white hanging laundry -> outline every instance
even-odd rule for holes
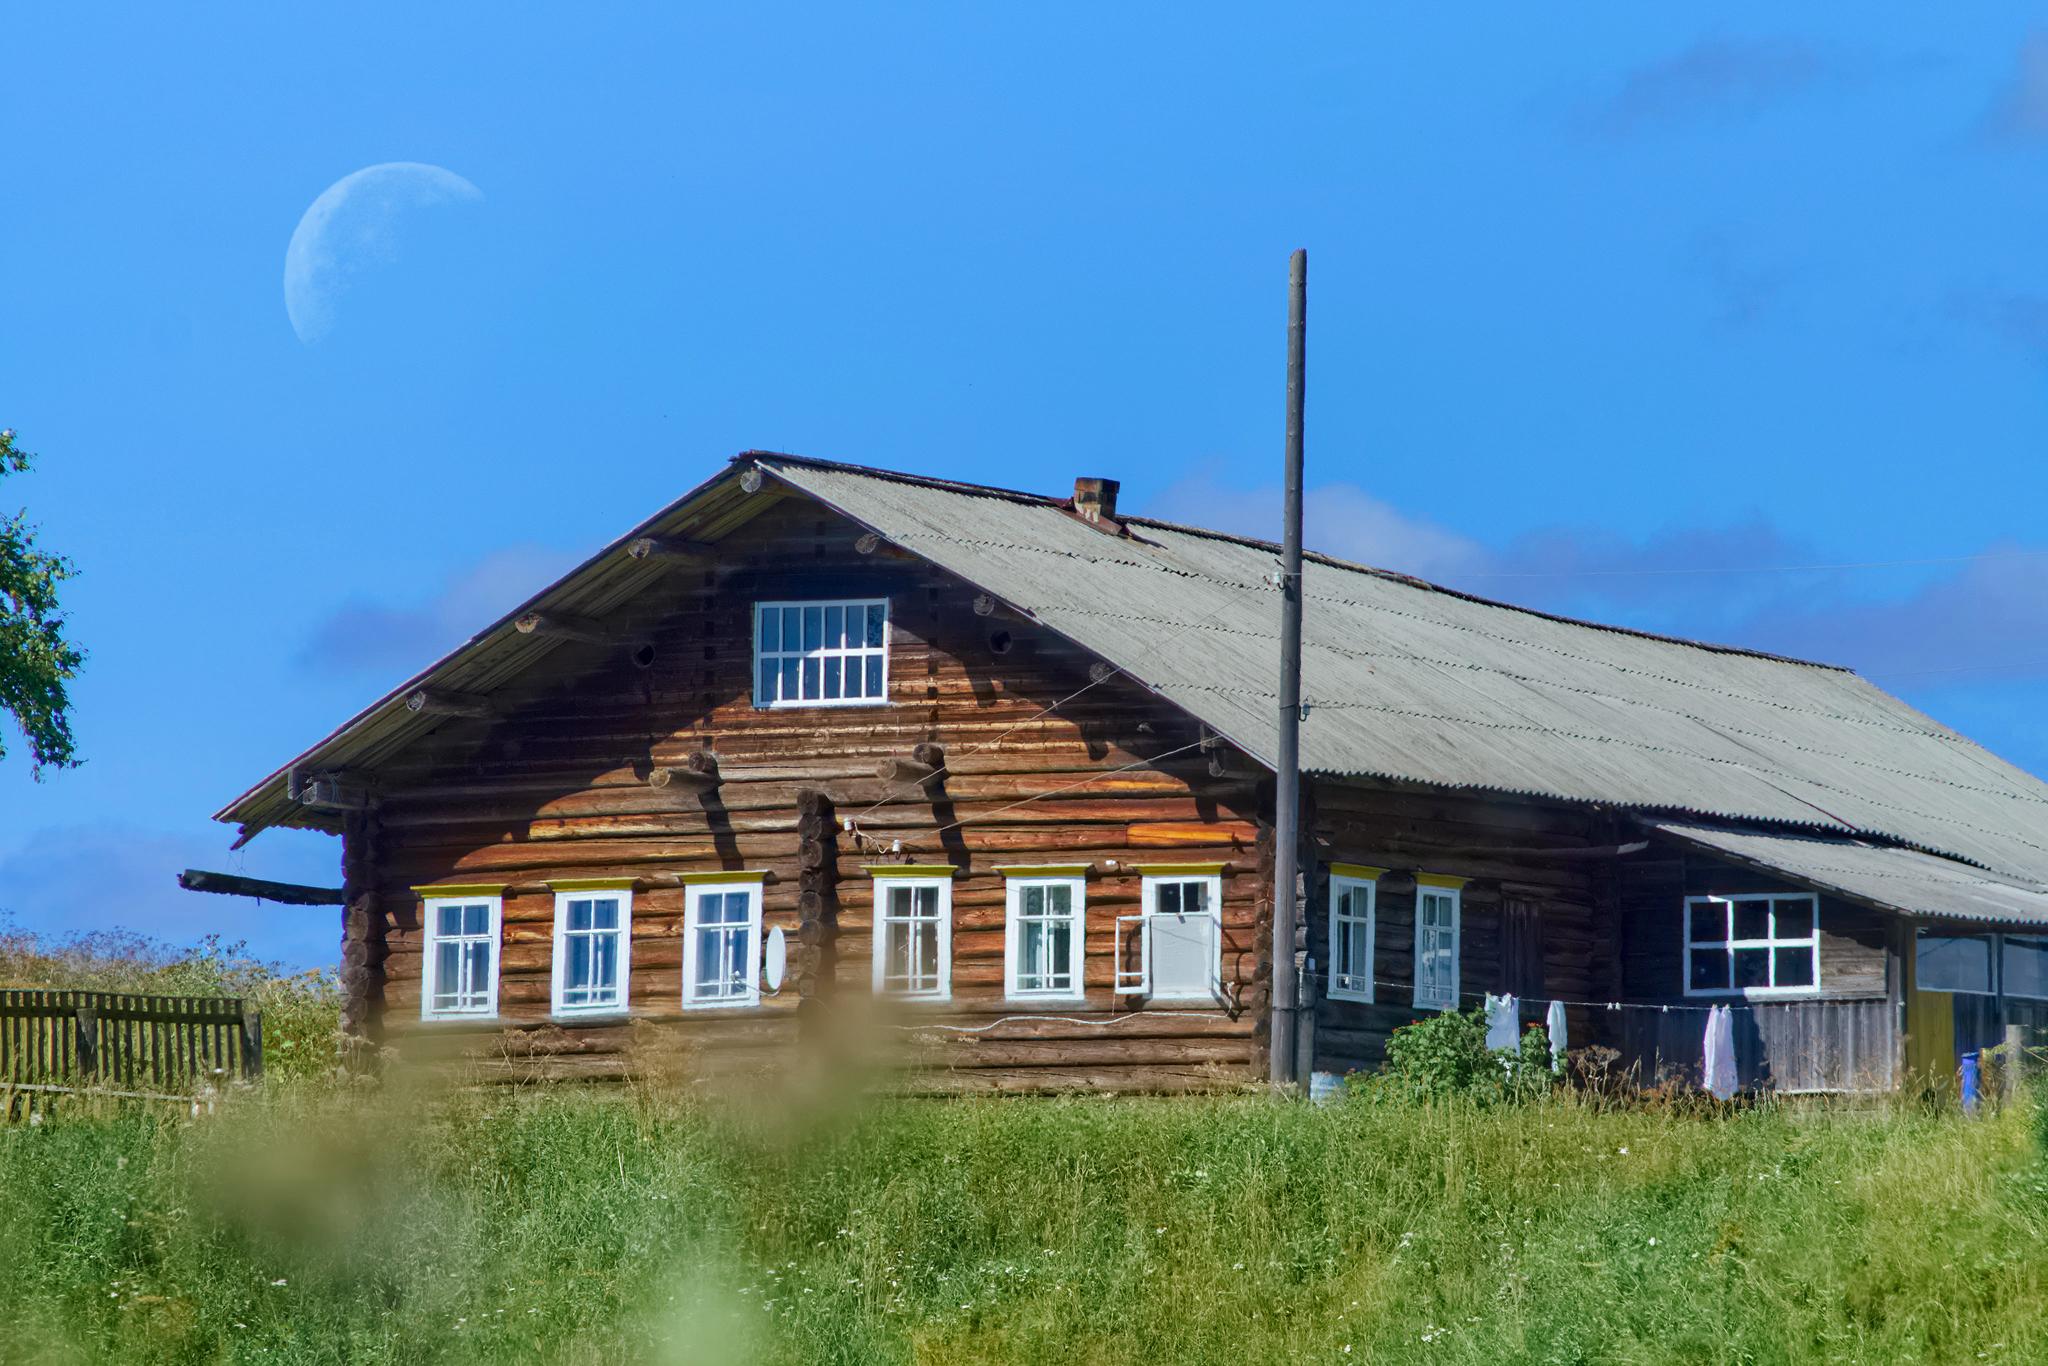
[[[1546,1030],[1549,1037],[1552,1071],[1562,1072],[1567,1046],[1567,1022],[1564,1002],[1554,999],[1550,1004],[1546,1017]]]
[[[1518,1002],[1514,995],[1496,996],[1490,993],[1485,996],[1485,1016],[1487,1025],[1485,1045],[1490,1050],[1515,1052],[1519,1047]]]
[[[1732,1097],[1738,1086],[1733,1034],[1732,1011],[1728,1006],[1714,1006],[1708,1013],[1704,1043],[1704,1081],[1706,1089],[1719,1100],[1726,1100]]]

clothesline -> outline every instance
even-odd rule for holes
[[[1718,1005],[1741,1006],[1767,1005],[1773,1002],[1751,1002],[1739,997],[1703,1004],[1674,1004],[1579,1000],[1536,993],[1518,996],[1518,1000],[1528,1003],[1540,1003],[1546,1006],[1553,1000],[1561,1000],[1565,1006],[1610,1011],[1636,1010],[1662,1013],[1683,1012],[1707,1013]],[[1460,991],[1459,996],[1462,1001],[1481,1003],[1489,995],[1504,994],[1479,991]],[[1372,986],[1412,990],[1413,982],[1372,979]],[[1437,1009],[1428,1005],[1419,1005],[1414,1008],[1425,1010]],[[1781,1002],[1789,1006],[1797,1002]]]

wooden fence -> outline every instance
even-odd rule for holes
[[[69,1089],[98,1088],[163,1096],[192,1094],[210,1085],[218,1088],[236,1080],[257,1080],[262,1070],[261,1015],[237,997],[178,997],[68,990],[0,989],[0,1088]]]

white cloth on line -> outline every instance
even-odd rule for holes
[[[1518,1000],[1512,994],[1499,996],[1488,993],[1485,998],[1486,1037],[1485,1044],[1489,1050],[1514,1052],[1519,1049]]]
[[[1567,1046],[1567,1023],[1565,1007],[1563,1001],[1554,999],[1550,1004],[1546,1017],[1546,1031],[1549,1037],[1552,1071],[1562,1072]]]
[[[1718,1099],[1726,1100],[1732,1097],[1738,1086],[1733,1034],[1732,1011],[1729,1006],[1719,1005],[1709,1009],[1705,1030],[1703,1078],[1706,1089]]]

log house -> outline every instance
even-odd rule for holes
[[[1734,1005],[1743,1084],[1801,1091],[1880,1089],[1951,1073],[1957,1053],[2048,1022],[2048,789],[1844,670],[1565,620],[1312,554],[1306,578],[1300,934],[1291,961],[1271,961],[1273,684],[1278,614],[1270,545],[1120,513],[1115,481],[1084,479],[1060,499],[751,451],[220,811],[246,840],[270,826],[312,827],[342,836],[344,1027],[403,1056],[461,1053],[507,1076],[618,1076],[667,1043],[707,1069],[752,1067],[834,1037],[849,1004],[886,1003],[887,1066],[924,1089],[1180,1091],[1262,1079],[1272,973],[1301,974],[1306,1068],[1337,1073],[1377,1065],[1390,1031],[1430,1011],[1512,991],[1530,1021],[1566,1000],[1571,1042],[1617,1048],[1627,1065],[1697,1077],[1703,1005]]]

